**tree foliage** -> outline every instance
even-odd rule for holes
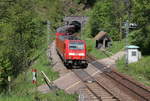
[[[88,26],[89,31],[88,33],[93,37],[100,31],[105,31],[109,33],[112,38],[112,39],[117,40],[121,39],[120,38],[119,27],[120,29],[120,19],[124,19],[124,17],[122,17],[126,14],[121,12],[123,12],[125,8],[123,7],[125,6],[123,2],[124,1],[105,0],[102,0],[98,1],[94,7],[90,16],[90,18]]]
[[[133,3],[133,6],[131,10],[132,12],[131,18],[132,22],[133,22],[137,23],[138,27],[131,36],[132,36],[132,43],[136,45],[140,46],[141,50],[142,50],[143,54],[150,54],[150,1],[148,0],[133,0],[132,5]]]
[[[41,22],[40,18],[36,15],[38,13],[35,13],[33,6],[36,3],[32,0],[15,0],[10,2],[10,0],[5,0],[5,2],[0,2],[0,5],[2,12],[0,12],[0,58],[0,85],[1,89],[6,88],[8,83],[7,78],[9,76],[16,77],[21,71],[28,67],[31,60],[32,60],[32,56],[36,50],[38,50],[45,41],[43,40],[42,40],[45,35],[44,31],[44,27]]]
[[[54,0],[56,1],[50,0],[4,0],[0,1],[0,92],[7,89],[8,81],[7,79],[9,75],[13,78],[17,77],[19,73],[27,69],[36,56],[38,56],[37,51],[42,50],[47,47],[45,43],[47,43],[47,36],[45,23],[48,19],[49,20],[51,24],[51,29],[55,30],[55,29],[60,23],[63,15],[61,5],[61,1],[59,0]]]
[[[135,29],[129,31],[131,32],[133,31],[132,35],[128,35],[132,37],[132,44],[140,46],[141,49],[143,53],[150,54],[150,29],[150,1],[148,0],[125,0],[127,1],[121,0],[98,0],[92,11],[89,15],[89,22],[86,26],[84,33],[85,34],[87,34],[87,36],[93,37],[100,31],[106,31],[111,36],[113,40],[121,40],[124,33],[122,35],[122,30],[123,22],[124,22],[128,19],[130,23],[135,23],[139,26]]]
[[[49,20],[51,25],[51,28],[54,32],[56,28],[61,25],[62,22],[60,21],[63,19],[65,11],[64,13],[63,8],[64,5],[65,7],[67,6],[62,4],[64,3],[60,0],[37,0],[37,3],[38,7],[37,5],[36,10],[42,19],[47,20]]]

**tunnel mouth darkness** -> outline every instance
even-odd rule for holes
[[[74,25],[75,27],[73,32],[75,33],[76,32],[80,32],[81,30],[81,23],[77,21],[73,21],[68,25]]]
[[[72,34],[77,33],[81,31],[81,26],[82,26],[80,22],[78,21],[72,21],[70,24],[62,26],[57,28],[56,31],[62,33],[67,33],[71,35]]]

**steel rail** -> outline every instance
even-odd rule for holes
[[[144,86],[139,83],[136,82],[135,84],[135,81],[130,79],[126,77],[122,74],[117,72],[114,70],[110,68],[105,68],[106,66],[97,61],[96,60],[94,57],[88,55],[88,61],[95,67],[101,70],[105,76],[105,77],[109,77],[111,79],[115,80],[115,81],[123,86],[133,92],[134,97],[138,100],[141,101],[142,98],[142,101],[150,101],[150,92],[149,88]],[[135,97],[135,94],[138,96],[140,97]]]
[[[95,92],[93,88],[92,90],[92,86],[89,85],[90,82],[92,84],[93,82],[93,85],[97,85],[97,87],[99,87],[104,90],[104,91],[108,93],[109,96],[110,94],[109,99],[111,95],[112,100],[120,101],[119,98],[118,98],[115,96],[108,90],[104,87],[103,86],[102,84],[101,84],[93,77],[85,71],[82,69],[78,69],[76,70],[72,70],[81,80],[89,90],[95,97],[101,101],[103,101],[102,97],[100,95],[96,94],[96,90]]]

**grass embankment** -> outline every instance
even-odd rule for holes
[[[118,52],[122,50],[123,50],[124,46],[124,40],[120,41],[115,41],[113,42],[111,47],[106,49],[105,50],[105,51],[100,50],[95,48],[95,41],[89,38],[89,39],[86,40],[87,48],[87,49],[89,53],[90,54],[94,56],[99,59],[105,58],[109,57]]]
[[[125,59],[123,58],[117,62],[117,68],[119,71],[124,73],[128,75],[133,77],[135,79],[143,83],[148,86],[150,86],[150,61],[149,63],[150,59],[150,56],[144,56],[140,61],[135,63],[129,64],[128,68],[126,67],[125,66]],[[125,40],[119,41],[120,42],[115,41],[113,42],[111,47],[105,50],[109,52],[107,52],[102,51],[95,48],[95,41],[91,39],[88,39],[86,40],[87,44],[87,49],[89,53],[99,59],[106,58],[112,55],[113,54],[117,53],[118,51],[123,50],[125,44]],[[112,54],[107,53],[110,52]]]
[[[150,86],[150,56],[146,56],[142,57],[142,59],[138,62],[127,65],[129,66],[127,68],[124,63],[125,60],[123,58],[117,62],[117,68],[119,71],[131,76],[135,79],[143,83],[148,86]]]
[[[5,95],[5,94],[0,95],[0,101],[36,101],[34,100],[38,99],[38,101],[75,101],[77,96],[75,95],[69,95],[64,92],[65,91],[60,90],[49,92],[51,93],[43,94],[41,93],[36,91],[36,87],[33,83],[32,85],[32,68],[33,68],[37,69],[38,73],[37,79],[38,83],[37,85],[39,86],[40,85],[45,84],[45,83],[41,74],[40,75],[40,71],[44,71],[47,76],[48,76],[50,80],[54,80],[59,77],[57,72],[53,72],[52,68],[50,68],[51,66],[50,62],[47,57],[45,50],[42,54],[35,62],[26,72],[27,73],[22,73],[13,81],[12,86],[12,90],[10,94],[9,95]]]

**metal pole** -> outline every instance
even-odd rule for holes
[[[120,17],[120,42],[122,39],[122,27],[121,29],[122,25],[122,19]]]
[[[127,68],[128,66],[128,47],[127,49],[128,43],[128,37],[129,29],[129,25],[130,13],[129,14],[130,10],[130,0],[124,0],[126,1],[127,11],[127,19],[125,24],[126,34],[126,59],[125,64]]]
[[[49,46],[49,40],[50,28],[50,22],[51,21],[47,20],[47,43]]]
[[[128,66],[128,47],[127,49],[128,43],[128,39],[129,27],[129,21],[127,20],[125,24],[126,34],[126,48],[125,46],[126,52],[126,59],[125,62],[127,68]]]
[[[81,28],[80,35],[80,39],[82,39],[82,19],[81,21]]]
[[[12,77],[8,76],[8,89],[9,95],[11,92],[11,78]]]

